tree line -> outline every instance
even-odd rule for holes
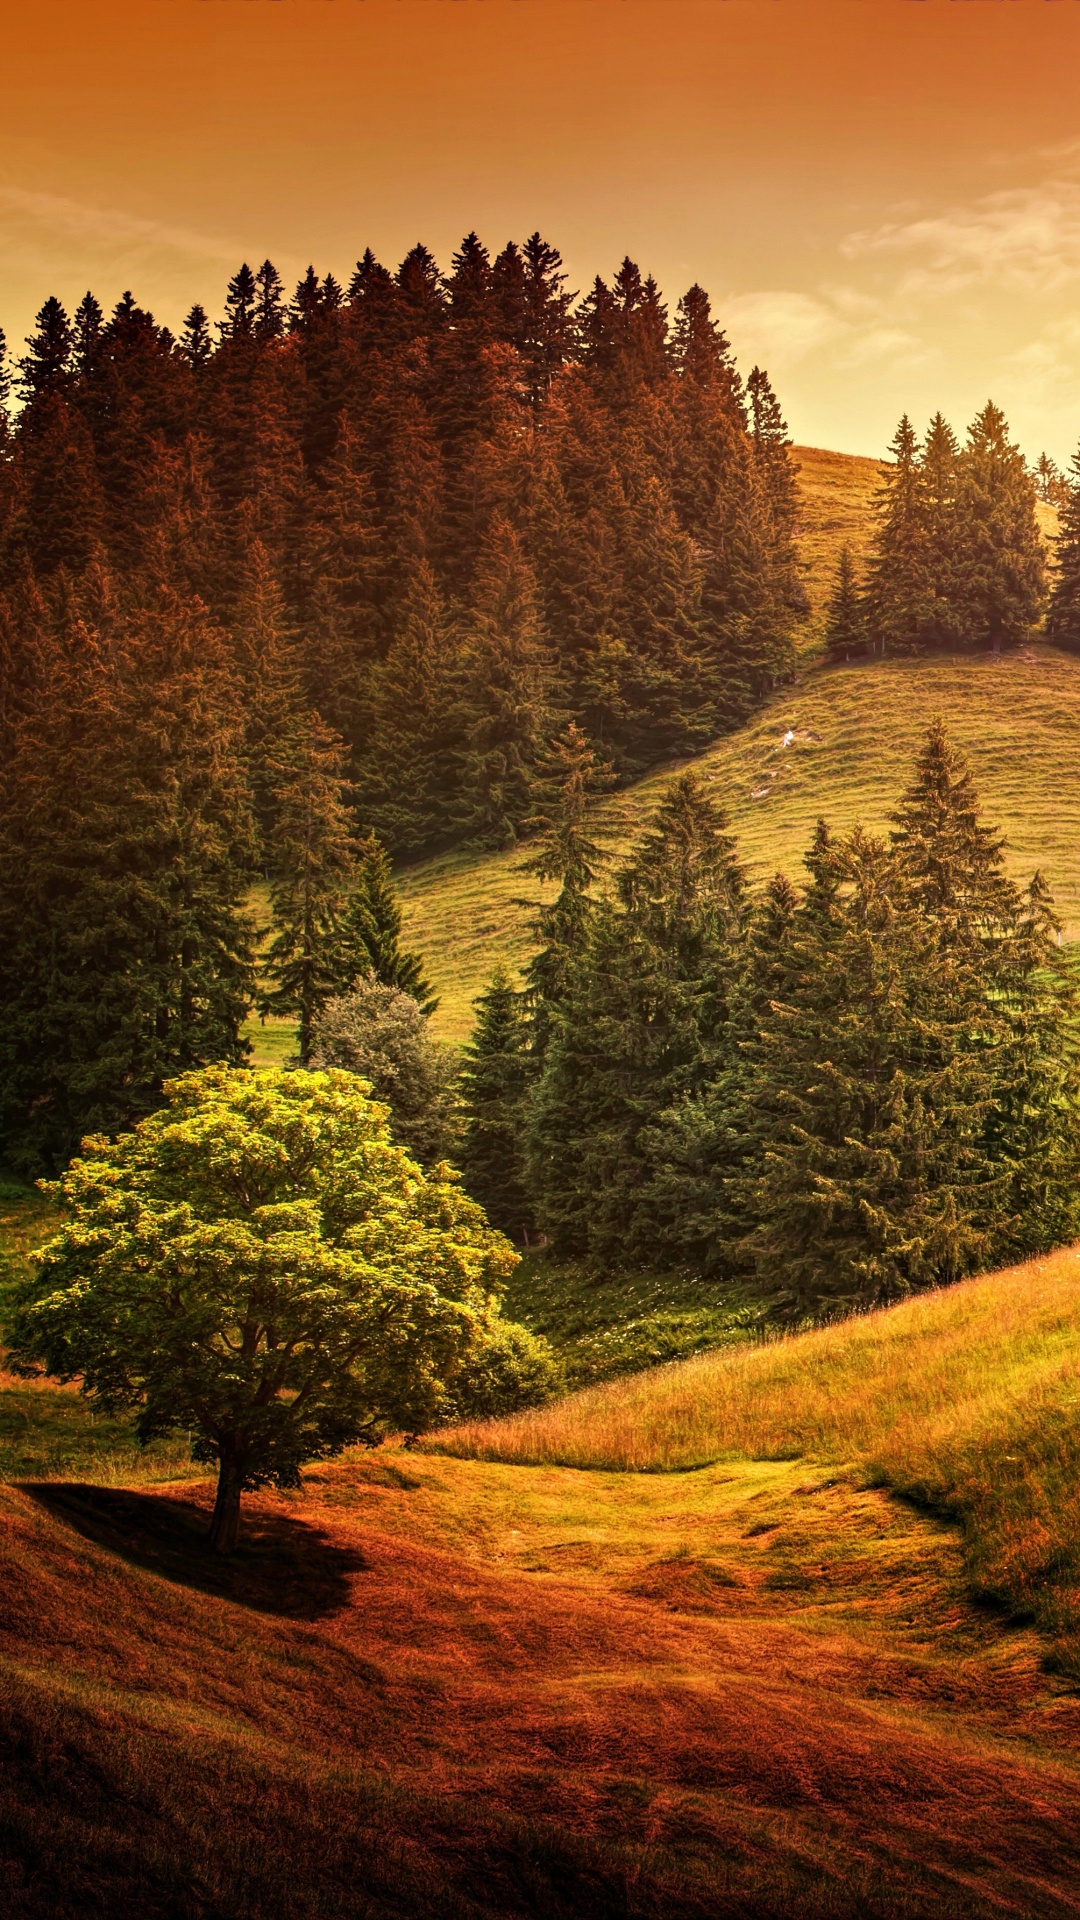
[[[391,272],[366,251],[346,288],[309,270],[290,300],[271,261],[234,274],[217,325],[195,305],[177,339],[126,293],[108,318],[90,292],[72,316],[52,297],[12,369],[0,355],[0,385],[22,403],[14,419],[0,406],[0,746],[6,747],[53,693],[53,650],[77,656],[173,619],[214,629],[213,672],[238,682],[247,753],[264,826],[281,732],[313,716],[341,742],[351,810],[398,857],[459,840],[510,845],[533,810],[545,742],[573,717],[627,776],[663,755],[689,752],[739,720],[791,662],[793,628],[806,607],[794,551],[794,472],[779,404],[762,369],[741,380],[704,290],[690,287],[671,321],[654,281],[629,260],[580,299],[568,291],[560,254],[538,234],[495,257],[470,233],[446,271],[419,245]]]
[[[907,655],[966,647],[1003,648],[1025,640],[1040,623],[1047,600],[1047,558],[1036,515],[1036,499],[1063,497],[1046,455],[1033,475],[1013,441],[1001,410],[989,401],[972,422],[964,446],[939,412],[921,442],[905,414],[892,441],[876,504],[876,525],[864,577],[860,582],[849,547],[841,552],[826,622],[825,638],[828,657],[840,661],[883,654]]]
[[[1019,889],[1005,873],[1002,839],[983,822],[970,773],[935,725],[884,838],[861,830],[838,836],[819,822],[798,887],[782,874],[755,893],[708,788],[692,771],[672,782],[646,833],[600,889],[594,885],[602,860],[584,804],[595,764],[585,741],[567,742],[563,805],[533,864],[561,881],[558,897],[537,916],[538,947],[522,987],[501,973],[481,996],[464,1079],[467,1123],[461,1158],[470,1187],[496,1223],[518,1236],[540,1229],[557,1254],[603,1266],[688,1267],[714,1283],[745,1288],[773,1312],[793,1318],[881,1303],[1065,1241],[1077,1231],[1077,999],[1044,881]]]

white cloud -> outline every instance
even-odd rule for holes
[[[816,354],[834,368],[859,367],[872,362],[914,365],[928,357],[923,343],[913,333],[890,322],[878,302],[850,288],[836,286],[813,294],[789,290],[760,290],[730,297],[723,305],[724,323],[742,365],[754,359],[782,372]]]
[[[849,234],[841,243],[841,253],[852,262],[877,258],[910,259],[913,263],[901,279],[899,292],[911,296],[954,292],[982,283],[1040,293],[1061,287],[1080,275],[1080,183],[1063,174],[1032,186],[993,192],[968,205]]]

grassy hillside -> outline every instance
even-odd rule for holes
[[[464,1457],[622,1471],[684,1470],[731,1458],[794,1459],[856,1470],[863,1483],[889,1486],[961,1519],[965,1531],[971,1577],[978,1587],[1033,1615],[1057,1642],[1057,1659],[1080,1679],[1080,1290],[1080,1250],[1067,1248],[1053,1256],[842,1324],[755,1347],[731,1348],[601,1387],[516,1419],[461,1429],[429,1442]]]
[[[781,691],[750,724],[701,755],[695,764],[724,806],[753,875],[760,879],[781,867],[795,874],[817,818],[822,813],[837,827],[885,824],[927,724],[939,714],[971,761],[987,812],[1009,835],[1011,868],[1024,877],[1040,865],[1050,878],[1070,939],[1080,935],[1080,659],[1039,645],[1011,654],[891,661],[812,671]],[[476,856],[457,853],[402,875],[409,936],[423,951],[444,1002],[436,1021],[445,1038],[462,1039],[470,1029],[470,1003],[500,958],[519,965],[528,952],[527,912],[514,901],[534,884],[517,872],[515,854]],[[615,848],[639,831],[673,770],[668,767],[600,803],[598,814],[612,830]]]
[[[387,1449],[309,1470],[300,1494],[250,1496],[247,1543],[231,1562],[214,1562],[201,1543],[211,1492],[205,1481],[137,1489],[103,1485],[91,1464],[63,1479],[0,1487],[0,1866],[10,1920],[139,1913],[171,1920],[515,1920],[628,1920],[990,1920],[990,1915],[1074,1915],[1080,1906],[1080,1718],[1074,1684],[1046,1668],[1046,1643],[1028,1624],[972,1600],[956,1528],[868,1483],[869,1475],[817,1460],[737,1458],[676,1475],[517,1465]]]

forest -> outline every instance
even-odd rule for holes
[[[786,1313],[885,1298],[1064,1236],[1071,1221],[1066,1116],[1075,1096],[1065,976],[1047,989],[1057,927],[1042,881],[1017,894],[946,736],[934,733],[906,805],[923,823],[882,840],[817,832],[802,892],[783,877],[754,893],[722,817],[692,772],[675,781],[643,840],[613,867],[589,826],[591,799],[663,759],[693,756],[793,672],[807,601],[798,551],[797,471],[776,394],[760,367],[743,379],[705,291],[691,286],[670,319],[655,282],[630,261],[581,297],[568,291],[560,254],[538,234],[493,256],[471,233],[445,271],[419,246],[392,273],[365,252],[346,288],[309,270],[290,300],[272,263],[235,273],[216,324],[196,305],[176,339],[126,294],[108,319],[90,293],[72,316],[50,298],[10,375],[0,478],[0,988],[0,1147],[20,1172],[61,1169],[88,1130],[115,1131],[157,1108],[169,1077],[208,1063],[244,1064],[250,1012],[296,1021],[298,1064],[345,1067],[390,1090],[397,1137],[430,1166],[449,1154],[494,1222],[520,1242],[539,1230],[560,1255],[618,1266],[663,1263],[768,1292],[783,1258]],[[1053,483],[1065,504],[1049,631],[1067,641],[1073,492],[1048,468],[1031,473],[991,402],[960,444],[939,414],[921,444],[905,417],[889,450],[865,580],[842,553],[824,636],[827,657],[1016,645],[1042,618],[1048,580],[1035,496]],[[463,1076],[426,1037],[434,995],[403,935],[392,865],[454,844],[504,849],[521,843],[521,872],[548,886],[524,983],[499,974],[481,999]],[[829,1095],[803,1084],[829,1034],[843,1031],[851,1053]],[[1021,1142],[1003,1133],[1002,1113],[1037,1107]]]

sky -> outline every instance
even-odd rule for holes
[[[625,253],[656,276],[671,306],[695,280],[708,288],[741,367],[768,366],[797,442],[879,456],[905,409],[920,428],[938,407],[961,429],[992,395],[1031,458],[1044,448],[1064,464],[1080,440],[1080,0],[6,0],[0,47],[0,320],[14,354],[50,292],[73,307],[89,286],[109,306],[127,289],[175,329],[196,300],[218,315],[230,273],[270,256],[291,282],[310,264],[344,279],[367,244],[391,267],[420,239],[445,263],[471,228],[494,250],[537,229],[562,250],[573,289],[613,274]]]

